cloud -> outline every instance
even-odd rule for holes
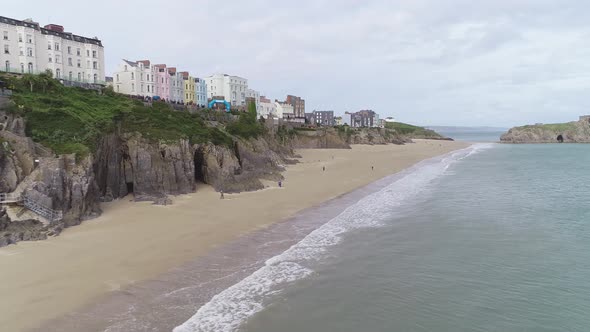
[[[18,18],[32,17],[43,24],[51,21],[65,25],[67,30],[84,35],[97,36],[103,40],[107,57],[107,71],[113,71],[120,58],[146,58],[176,66],[201,77],[221,71],[249,78],[250,86],[273,98],[283,98],[287,93],[305,96],[309,109],[332,109],[340,113],[370,107],[384,116],[394,116],[398,119],[421,124],[493,125],[506,126],[534,122],[569,121],[588,111],[587,91],[590,84],[590,46],[586,44],[590,33],[590,2],[578,0],[507,0],[485,1],[459,0],[400,0],[396,1],[320,0],[278,1],[263,0],[239,1],[120,1],[108,0],[92,4],[93,20],[86,15],[89,4],[74,0],[48,2],[42,1],[9,2],[3,6],[3,15]]]

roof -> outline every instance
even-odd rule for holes
[[[171,74],[171,75],[176,73],[176,67],[169,67],[168,70],[169,74]]]
[[[150,61],[148,60],[140,60],[136,62],[139,63],[143,63],[145,67],[146,66],[150,66]]]
[[[188,80],[189,76],[189,72],[185,71],[179,73],[183,76],[183,78],[186,80]]]
[[[137,62],[130,61],[125,59],[123,59],[124,62],[131,66],[135,67],[137,66]]]
[[[166,68],[166,64],[157,64],[153,65],[153,67],[160,68]]]

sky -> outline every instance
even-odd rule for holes
[[[102,1],[67,0],[39,1],[22,0],[4,2],[0,15],[18,19],[32,18],[42,25],[53,23],[63,25],[68,32],[101,39],[105,48],[106,74],[110,76],[122,58],[133,60],[149,59],[154,63],[165,63],[200,77],[220,72],[247,78],[250,87],[273,99],[284,99],[288,93],[306,98],[306,110],[334,110],[337,114],[371,108],[383,117],[392,116],[401,121],[424,125],[489,126],[509,127],[529,123],[547,123],[577,120],[577,116],[590,113],[590,3],[586,0],[389,0],[299,0],[295,1],[269,0],[236,1],[232,0]]]

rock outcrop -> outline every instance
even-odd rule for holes
[[[0,247],[1,247],[16,243],[20,241],[29,241],[46,239],[48,235],[48,228],[43,225],[40,221],[31,219],[15,222],[10,221],[5,209],[0,209]]]
[[[410,138],[400,135],[393,130],[382,128],[348,128],[342,131],[332,128],[325,128],[316,130],[297,130],[292,140],[292,146],[299,149],[316,148],[349,149],[351,144],[377,145],[384,144],[402,144],[411,142]]]
[[[506,133],[501,136],[500,141],[504,143],[586,143],[590,143],[590,124],[586,118],[579,121],[559,124],[540,124],[517,127],[512,128]]]
[[[106,200],[123,197],[129,193],[134,193],[136,200],[148,200],[157,201],[169,194],[175,195],[188,193],[195,190],[194,150],[187,140],[181,140],[169,143],[151,142],[136,134],[110,134],[103,138],[95,155],[94,169],[101,197]]]

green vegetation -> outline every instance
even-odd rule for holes
[[[13,100],[16,105],[8,111],[20,113],[27,122],[26,132],[33,140],[51,148],[58,154],[75,153],[80,158],[86,155],[95,148],[101,135],[113,132],[118,128],[123,132],[137,132],[147,139],[167,142],[182,139],[189,139],[191,143],[211,142],[217,145],[232,146],[232,138],[226,133],[217,128],[207,127],[200,115],[177,111],[173,111],[169,105],[158,101],[151,106],[146,106],[140,101],[115,93],[110,88],[99,91],[65,87],[48,74],[40,75],[24,75],[20,78],[4,78],[13,90]],[[249,127],[261,128],[251,125],[249,118],[243,120],[241,115],[238,128],[231,133],[247,138],[256,135],[260,132]]]
[[[399,122],[387,122],[385,125],[386,128],[395,130],[398,134],[409,136],[413,138],[442,138],[441,135],[432,130],[421,127]]]
[[[544,130],[548,130],[554,132],[564,132],[573,128],[575,124],[575,122],[573,122],[568,123],[561,123],[551,124],[531,125],[527,125],[520,128],[525,129],[535,129],[540,128]]]
[[[264,133],[264,126],[257,120],[256,113],[256,106],[254,102],[250,102],[248,105],[248,111],[246,112],[239,113],[239,117],[238,121],[232,122],[227,125],[226,129],[229,133],[233,135],[238,136],[245,138],[256,138]]]

